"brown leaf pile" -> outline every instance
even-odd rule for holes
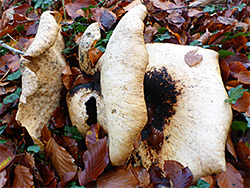
[[[45,146],[45,150],[39,152],[31,149],[33,142],[27,131],[15,121],[15,117],[19,100],[19,95],[14,95],[20,88],[20,76],[13,79],[9,76],[14,73],[18,74],[19,66],[19,56],[0,48],[0,173],[0,187],[68,187],[76,185],[90,187],[168,187],[187,187],[197,184],[192,182],[192,174],[188,168],[175,161],[165,161],[164,172],[155,163],[148,170],[136,164],[132,155],[125,165],[120,167],[115,167],[110,164],[109,159],[107,138],[99,124],[92,124],[84,139],[70,121],[65,100],[66,92],[76,86],[94,81],[95,77],[83,74],[79,68],[78,57],[78,45],[79,39],[88,25],[94,22],[98,22],[102,30],[102,38],[106,37],[115,27],[124,14],[133,7],[141,2],[137,0],[111,0],[107,1],[91,0],[64,1],[64,7],[61,1],[51,0],[51,3],[40,5],[35,8],[36,3],[29,1],[0,1],[1,8],[0,13],[0,37],[7,44],[19,50],[26,50],[32,42],[36,34],[41,13],[47,9],[60,12],[63,16],[61,24],[63,33],[68,51],[64,53],[68,64],[62,72],[62,81],[64,86],[59,107],[54,112],[48,125],[44,126],[41,132],[41,139]],[[210,187],[250,187],[250,157],[250,94],[249,90],[250,82],[250,51],[249,47],[250,35],[250,7],[248,1],[233,1],[229,4],[221,1],[203,6],[199,6],[203,1],[193,1],[193,8],[188,7],[189,2],[182,0],[175,1],[149,0],[143,1],[148,11],[148,16],[145,25],[144,39],[146,43],[155,42],[164,42],[188,45],[194,45],[214,50],[220,53],[220,63],[221,73],[226,89],[231,90],[242,84],[242,89],[247,89],[232,107],[234,114],[234,120],[245,126],[244,131],[240,128],[232,129],[228,137],[226,151],[227,171],[210,176],[201,178],[210,184]],[[161,130],[151,127],[148,138],[144,141],[149,143],[156,151],[160,148],[164,138]],[[185,55],[185,62],[190,66],[196,66],[202,61],[202,57],[194,50]],[[93,68],[103,53],[100,48],[96,47],[89,51],[89,55]],[[154,120],[154,103],[148,109],[148,125]],[[137,147],[142,138],[139,134],[134,146]],[[8,37],[7,33],[13,37]]]

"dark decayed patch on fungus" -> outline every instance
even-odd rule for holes
[[[90,127],[92,124],[96,124],[97,122],[97,112],[96,103],[96,99],[93,97],[92,97],[86,102],[85,103],[87,112],[88,116],[89,116],[87,120],[87,123]]]
[[[164,126],[167,122],[165,121],[175,114],[174,106],[177,102],[177,97],[180,93],[177,88],[176,83],[168,73],[166,68],[164,67],[159,69],[153,68],[145,74],[144,81],[144,92],[148,113],[148,121],[146,125],[142,131],[141,134],[143,140],[147,140],[147,138],[150,143],[150,135],[152,132],[152,127],[161,131],[163,131]]]
[[[75,96],[73,95],[79,91],[79,90],[83,88],[93,90],[95,87],[95,82],[88,82],[86,83],[77,85],[69,90],[70,96],[70,97]]]

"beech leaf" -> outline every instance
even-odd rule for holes
[[[216,175],[217,182],[220,188],[221,187],[231,187],[244,188],[244,186],[243,179],[238,171],[229,163],[227,163],[226,166],[227,168],[225,172],[222,172]]]
[[[56,177],[53,170],[52,170],[50,166],[44,163],[39,163],[37,166],[40,174],[43,180],[43,184],[44,186],[48,186],[49,184],[55,180],[56,180]]]
[[[139,187],[148,187],[150,183],[150,175],[147,170],[148,169],[143,168],[145,167],[138,166],[140,167],[135,167],[135,168],[131,165],[130,164],[130,169],[131,171],[137,179],[139,183]]]
[[[65,187],[67,184],[68,183],[72,180],[73,180],[73,179],[76,175],[77,172],[66,172],[68,173],[64,174],[62,179],[58,184],[58,188]]]
[[[29,170],[30,169],[26,167],[21,165],[17,165],[15,169],[15,173],[14,171],[15,176],[13,186],[15,188],[19,188],[21,187],[28,188],[32,187],[34,183],[33,180],[33,176]]]
[[[0,187],[4,187],[4,186],[7,181],[7,175],[6,177],[7,173],[5,169],[1,171],[0,172]]]
[[[174,176],[179,170],[184,168],[184,166],[180,163],[176,161],[171,160],[167,160],[166,162],[165,160],[164,166],[164,170],[166,177],[168,177],[170,179],[174,178]]]
[[[226,102],[230,103],[235,104],[238,99],[242,97],[245,91],[248,91],[245,89],[241,89],[242,87],[242,85],[238,85],[237,87],[233,88],[230,89],[228,93],[228,94],[230,98],[225,100],[225,102]]]
[[[184,167],[186,168],[181,169],[175,174],[173,180],[172,178],[173,186],[173,187],[178,188],[188,188],[192,185],[193,177],[192,173],[191,172],[188,167]]]
[[[90,129],[90,130],[87,131],[86,136],[86,143],[87,147],[89,147],[98,140],[99,134],[100,124],[93,124]]]
[[[120,169],[119,170],[108,173],[104,175],[99,178],[98,177],[97,183],[97,187],[104,188],[109,188],[126,187],[134,187],[138,184],[138,180],[136,178],[130,170]]]
[[[51,161],[53,166],[61,179],[62,179],[63,175],[68,172],[76,172],[77,170],[75,163],[74,165],[74,160],[70,154],[62,147],[56,143],[54,139],[51,137],[48,142],[46,146],[46,153],[48,157],[49,157]]]
[[[79,182],[81,186],[83,186],[87,184],[89,182],[96,180],[98,176],[102,173],[109,162],[109,157],[107,145],[106,137],[104,138],[99,140],[91,145],[89,149],[83,154],[83,158],[85,166],[85,167],[84,171],[78,173]]]
[[[186,64],[190,66],[191,67],[192,67],[198,64],[203,60],[203,56],[198,54],[197,53],[198,49],[194,50],[193,50],[185,54],[184,61],[185,59]]]
[[[9,149],[1,145],[0,146],[0,171],[2,171],[5,167],[11,163],[15,156]]]

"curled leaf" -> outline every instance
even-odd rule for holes
[[[165,160],[164,166],[164,170],[166,177],[168,177],[170,179],[174,178],[175,175],[179,170],[184,168],[184,166],[180,163],[176,161],[171,160],[167,160],[166,162]]]
[[[9,149],[1,145],[0,146],[0,171],[2,171],[5,167],[11,163],[15,156]]]
[[[173,186],[173,187],[180,188],[187,188],[191,186],[193,181],[193,177],[192,173],[189,169],[188,167],[181,169],[175,174],[173,180],[172,178]]]

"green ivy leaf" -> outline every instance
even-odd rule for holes
[[[230,55],[235,55],[235,53],[225,50],[219,50],[218,52],[221,58],[224,58]]]
[[[197,181],[197,188],[209,188],[210,186],[211,185],[207,182],[201,179]]]
[[[232,129],[236,131],[243,131],[243,135],[244,135],[246,130],[248,129],[247,124],[246,122],[240,121],[234,121],[232,124]]]
[[[8,76],[6,80],[7,81],[12,81],[17,79],[20,78],[21,74],[21,70],[19,68],[19,70],[9,75]]]
[[[6,124],[5,126],[1,126],[0,129],[0,135],[3,133],[7,126]]]
[[[198,46],[203,44],[201,42],[197,40],[192,40],[194,41],[190,42],[189,46]]]
[[[8,140],[0,139],[0,145],[6,143],[7,141]]]
[[[230,103],[235,104],[238,99],[242,97],[245,91],[249,91],[246,89],[241,89],[242,87],[242,85],[238,85],[237,87],[230,89],[229,93],[228,91],[229,99],[227,99],[224,101]]]
[[[22,90],[20,89],[22,88],[17,88],[17,90],[13,93],[4,98],[3,103],[4,104],[12,103],[17,99],[19,98]]]
[[[37,153],[40,151],[40,147],[37,145],[31,145],[33,146],[29,146],[27,149],[28,152]]]
[[[215,10],[215,5],[206,5],[204,9],[203,8],[203,12],[213,13]]]
[[[83,138],[81,134],[79,132],[76,126],[72,126],[72,127],[66,125],[64,128],[64,135],[67,136],[71,137],[77,141],[83,140]]]

